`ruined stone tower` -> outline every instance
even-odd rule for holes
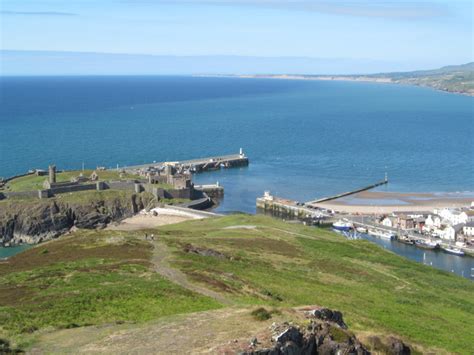
[[[56,166],[54,165],[49,165],[48,169],[49,175],[49,176],[48,180],[50,184],[56,183]]]

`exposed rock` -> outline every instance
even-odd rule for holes
[[[302,340],[303,337],[301,332],[296,328],[292,326],[285,330],[281,333],[273,337],[273,340],[282,344],[290,341],[294,342],[298,344],[301,344]]]
[[[327,308],[321,308],[319,309],[315,309],[311,311],[308,312],[308,315],[318,319],[335,323],[344,329],[347,329],[347,325],[344,323],[342,313],[339,311],[334,311]]]
[[[346,330],[346,326],[342,319],[342,313],[326,309],[318,309],[319,312],[312,311],[312,319],[307,327],[303,329],[285,322],[280,324],[273,323],[270,328],[272,335],[271,340],[274,345],[273,347],[257,348],[240,353],[247,355],[301,355],[324,354],[330,355],[343,354],[366,355],[371,354],[353,334]]]
[[[407,355],[411,354],[411,348],[401,340],[391,336],[387,338],[382,338],[376,335],[372,335],[367,338],[367,342],[370,347],[374,352],[381,353],[389,355]]]
[[[410,355],[411,351],[410,347],[405,344],[399,339],[393,337],[389,337],[388,342],[388,354],[393,355]]]
[[[12,201],[0,207],[0,244],[8,244],[13,245],[23,243],[33,244],[52,239],[70,231],[72,227],[92,229],[105,227],[108,223],[130,217],[148,204],[152,197],[142,194],[133,194],[130,199],[116,198],[105,200],[95,200],[84,203],[69,203],[58,200],[42,201]]]

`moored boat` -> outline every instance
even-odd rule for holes
[[[352,229],[353,227],[352,223],[348,221],[340,220],[337,221],[332,224],[332,226],[333,228],[340,231],[348,231]]]
[[[399,237],[398,240],[399,242],[410,245],[414,245],[415,243],[415,242],[412,238],[405,236],[401,236],[403,237]]]
[[[363,227],[357,227],[356,230],[357,232],[362,233],[366,233],[368,232],[367,228]]]
[[[417,239],[419,240],[415,240],[415,245],[420,248],[432,250],[439,249],[439,245],[437,242],[421,240],[422,239]]]
[[[460,256],[463,256],[465,254],[460,248],[448,246],[449,247],[445,247],[441,248],[444,249],[442,250],[448,253]]]
[[[380,238],[385,239],[391,240],[396,239],[396,235],[394,233],[387,231],[383,231],[374,229],[370,229],[368,232],[369,234]]]

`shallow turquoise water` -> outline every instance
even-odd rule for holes
[[[18,246],[11,247],[3,248],[5,247],[0,247],[0,259],[9,257],[19,253],[31,247],[30,245],[22,245]]]

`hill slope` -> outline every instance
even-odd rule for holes
[[[409,72],[392,73],[376,74],[367,76],[373,78],[388,78],[393,82],[398,83],[431,87],[436,89],[450,92],[461,93],[470,95],[474,95],[474,62],[466,63],[468,64],[446,66],[438,69]]]
[[[80,345],[90,349],[126,333],[133,340],[133,335],[156,328],[154,321],[177,314],[216,309],[234,319],[235,312],[259,305],[279,309],[284,315],[296,306],[319,305],[343,311],[346,323],[357,334],[395,335],[423,351],[471,353],[474,346],[472,335],[474,331],[474,284],[469,280],[407,260],[365,241],[349,241],[329,231],[286,223],[261,216],[234,215],[225,217],[185,222],[147,231],[158,235],[158,241],[143,241],[144,232],[80,231],[67,238],[47,243],[22,253],[0,264],[0,335],[21,342],[23,346],[46,350],[48,345],[60,350],[62,343],[73,348]],[[212,341],[229,342],[236,335],[226,325],[226,333],[219,333]],[[178,322],[182,333],[190,334],[195,332],[194,322]],[[45,329],[82,327],[65,331],[45,331]],[[136,322],[124,330],[118,323]],[[198,317],[204,322],[207,312]],[[100,323],[109,326],[95,328]],[[95,334],[92,339],[84,334]]]
[[[305,75],[301,74],[271,75],[250,75],[242,77],[288,79],[315,80],[337,80],[358,81],[375,82],[392,83],[412,85],[434,88],[434,89],[444,91],[474,96],[474,62],[465,64],[446,66],[438,69],[407,72],[399,72],[356,75]]]

